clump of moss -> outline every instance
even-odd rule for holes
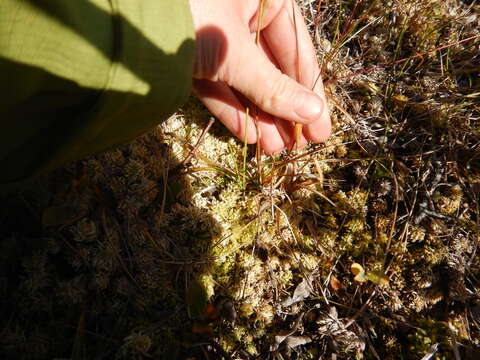
[[[407,346],[408,353],[420,358],[431,351],[432,347],[436,344],[445,346],[447,349],[449,346],[449,339],[448,332],[444,324],[428,319],[422,319],[418,321],[418,327],[409,334],[408,337],[409,344]],[[454,357],[446,353],[443,349],[435,352],[435,358],[443,360],[450,359]]]

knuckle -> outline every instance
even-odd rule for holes
[[[279,109],[283,108],[285,103],[292,99],[293,95],[291,80],[288,76],[282,73],[273,80],[269,86],[270,90],[268,93],[262,94],[262,98],[261,102],[263,106],[267,109]]]

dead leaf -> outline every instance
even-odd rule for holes
[[[275,344],[271,345],[270,350],[272,352],[277,351],[280,346],[281,343],[289,336],[290,332],[287,332],[287,333],[276,335],[274,338],[274,343]]]
[[[365,271],[361,265],[357,263],[353,263],[351,266],[351,271],[354,276],[354,280],[358,282],[362,283],[367,281],[367,278],[365,276]]]
[[[270,351],[273,352],[278,350],[280,346],[284,341],[287,338],[296,332],[303,318],[304,314],[305,313],[300,313],[296,319],[291,329],[287,330],[280,331],[274,338],[274,344],[270,346]]]
[[[297,286],[294,291],[293,295],[290,297],[284,300],[281,304],[283,307],[287,307],[292,305],[298,302],[303,300],[309,296],[311,291],[311,287],[308,280],[307,279],[303,279]]]
[[[363,272],[364,274],[364,270],[363,268],[360,264],[356,263],[353,263],[351,266],[351,271],[355,276]]]
[[[395,105],[404,105],[408,103],[409,99],[408,97],[402,94],[398,94],[394,96],[393,97],[393,98]]]
[[[288,336],[284,341],[281,346],[282,354],[288,358],[291,358],[291,354],[292,350],[295,351],[294,348],[299,346],[304,345],[312,341],[310,337],[306,336]]]
[[[292,349],[298,346],[304,345],[311,342],[312,340],[310,337],[306,336],[289,336],[284,340],[283,344],[287,347],[291,348]]]
[[[345,288],[341,281],[337,279],[334,275],[331,275],[330,280],[330,285],[332,289],[336,292]]]

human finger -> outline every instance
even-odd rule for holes
[[[305,24],[303,16],[294,1],[287,0],[278,12],[276,16],[262,32],[263,37],[268,45],[280,68],[283,72],[312,90],[314,83],[314,72],[318,69],[318,65],[313,44]]]
[[[326,105],[325,110],[317,120],[305,126],[303,133],[308,139],[314,142],[319,142],[324,141],[329,137],[331,130],[331,125],[327,102],[313,44],[300,11],[294,1],[286,1],[283,7],[279,10],[277,15],[265,29],[262,33],[266,43],[281,70],[307,87],[314,90],[320,97]]]
[[[270,155],[278,153],[285,149],[286,145],[284,138],[280,132],[275,120],[267,114],[263,113],[262,119],[257,122],[257,126],[258,126],[262,135],[260,139],[261,143],[261,149],[268,155]]]
[[[234,58],[222,75],[224,81],[247,97],[264,111],[272,115],[289,121],[303,123],[309,123],[319,119],[326,105],[314,92],[300,84],[276,68],[253,42],[245,37],[244,41],[236,46]]]
[[[279,133],[282,137],[285,144],[285,147],[290,148],[295,145],[296,147],[300,148],[306,145],[307,142],[303,133],[301,135],[299,139],[294,139],[294,124],[279,118],[275,118],[274,121]],[[279,66],[262,34],[259,39],[259,46],[267,58],[278,68]],[[298,144],[294,143],[298,140]]]
[[[194,80],[193,88],[196,94],[214,116],[218,118],[227,128],[230,132],[242,141],[245,141],[245,134],[247,139],[247,143],[251,144],[257,142],[257,133],[255,124],[251,116],[247,116],[244,106],[230,88],[225,84],[218,82],[214,82],[207,80]]]
[[[277,153],[283,150],[286,146],[286,144],[283,135],[280,133],[275,121],[272,116],[264,112],[260,109],[247,98],[235,91],[233,92],[237,97],[244,107],[249,109],[249,115],[253,118],[258,130],[257,139],[260,143],[263,152],[269,155]],[[289,122],[283,121],[287,123]]]
[[[325,103],[326,109],[318,120],[307,125],[303,126],[303,135],[310,141],[317,143],[323,142],[327,140],[330,136],[332,131],[332,127],[328,102],[326,99],[324,88],[320,77],[317,82],[315,83],[314,90],[321,98],[325,99]]]
[[[249,16],[249,27],[251,32],[254,33],[258,30],[262,30],[269,25],[271,21],[275,18],[280,10],[283,6],[286,0],[265,0],[263,3],[264,8],[262,13],[260,8],[262,5],[262,0],[250,0],[250,6],[256,10],[253,12],[253,16]],[[261,21],[258,20],[262,14]]]

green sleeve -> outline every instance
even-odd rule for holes
[[[151,129],[174,112],[188,97],[191,85],[194,50],[194,34],[191,16],[187,0],[0,0],[0,184],[15,182],[52,169],[62,164],[122,144]]]

